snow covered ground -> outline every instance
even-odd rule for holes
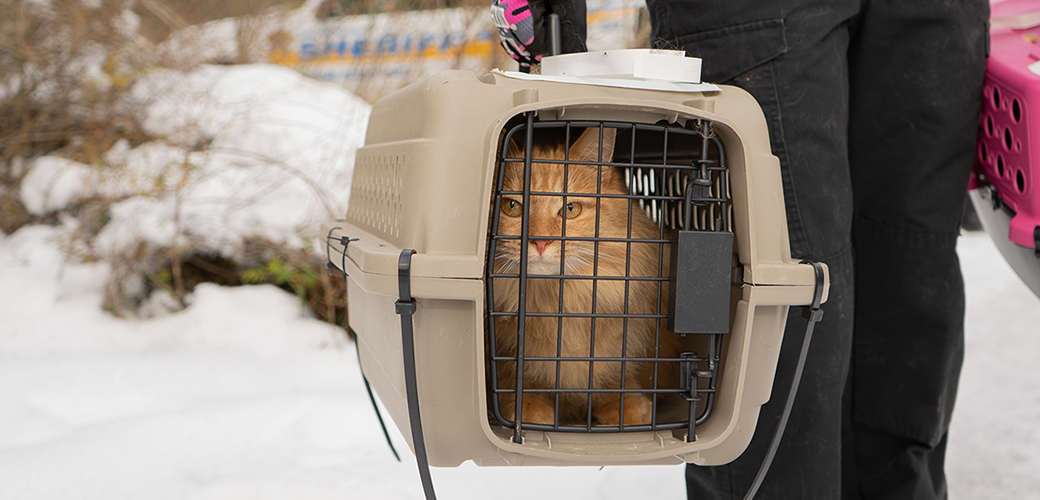
[[[960,239],[958,250],[965,279],[967,300],[966,327],[966,354],[949,441],[947,471],[953,500],[988,499],[1040,499],[1040,372],[1037,361],[1040,356],[1040,302],[1016,276],[984,233],[970,233]]]
[[[296,298],[269,285],[232,288],[200,285],[191,308],[149,320],[119,320],[99,310],[105,265],[68,263],[51,239],[59,230],[45,227],[27,227],[0,240],[0,497],[14,499],[229,499],[302,498],[417,499],[423,496],[413,460],[405,448],[404,463],[396,463],[387,449],[363,389],[353,349],[340,330],[304,316]],[[983,233],[965,235],[960,247],[968,289],[968,353],[951,437],[948,468],[952,499],[1040,499],[1040,379],[1034,361],[1040,353],[1040,302],[1016,279]],[[514,498],[683,498],[682,467],[632,467],[537,469],[478,468],[470,464],[456,469],[434,469],[434,481],[441,499]],[[404,439],[395,433],[395,442],[404,449]]]

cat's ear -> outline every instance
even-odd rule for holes
[[[508,144],[507,149],[507,158],[524,158],[524,148],[522,143],[515,137],[511,137]]]
[[[576,161],[599,162],[607,163],[612,161],[616,133],[616,129],[612,128],[602,128],[602,157],[600,157],[600,127],[589,127],[581,134],[571,149],[571,158]]]

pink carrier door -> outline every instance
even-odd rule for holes
[[[987,62],[977,146],[975,170],[970,184],[970,195],[983,224],[1005,258],[1024,282],[1040,297],[1040,195],[1035,184],[1040,178],[1040,0],[1008,0],[991,6],[991,48]]]

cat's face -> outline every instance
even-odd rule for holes
[[[563,163],[531,163],[531,192],[567,193],[547,195],[532,194],[526,209],[522,194],[504,194],[499,215],[499,235],[521,235],[523,217],[529,219],[528,274],[569,275],[591,275],[596,246],[592,241],[560,241],[560,237],[593,238],[598,233],[600,237],[618,235],[618,226],[627,224],[627,202],[621,199],[597,198],[596,194],[627,194],[621,174],[617,168],[568,164],[565,179]],[[615,129],[604,129],[602,153],[600,153],[600,130],[589,127],[570,148],[570,161],[611,162]],[[519,239],[499,240],[496,249],[496,270],[516,273],[521,257],[521,243]],[[506,167],[503,182],[503,191],[524,191],[524,163],[510,162]],[[536,159],[565,161],[564,145],[546,145],[535,142],[531,156]],[[523,150],[515,144],[510,144],[509,154],[510,158],[523,158]]]

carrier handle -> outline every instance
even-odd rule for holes
[[[435,494],[422,431],[416,377],[412,315],[416,309],[416,302],[410,291],[410,267],[412,255],[417,252],[413,249],[404,249],[399,256],[398,271],[400,298],[395,304],[395,310],[401,317],[403,361],[409,419],[414,449],[420,477],[427,500],[436,500]]]

